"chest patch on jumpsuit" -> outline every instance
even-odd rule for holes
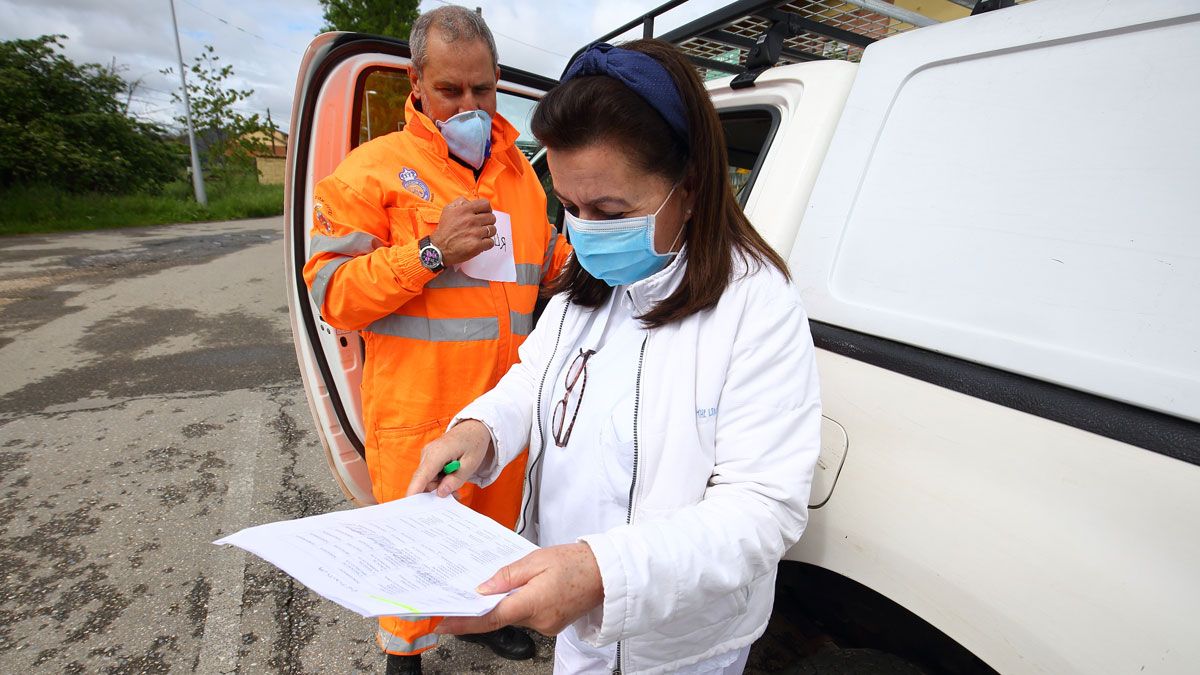
[[[431,193],[427,184],[420,178],[415,170],[404,166],[398,175],[404,189],[424,200],[429,201],[431,197]]]

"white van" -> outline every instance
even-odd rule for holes
[[[1200,654],[1200,0],[1039,0],[878,40],[852,32],[857,23],[820,24],[832,2],[743,2],[663,35],[694,55],[699,67],[736,73],[708,84],[727,131],[731,173],[750,219],[788,260],[810,315],[818,353],[826,416],[809,528],[781,568],[777,612],[799,617],[838,646],[891,652],[930,672],[1073,673],[1199,673]],[[287,194],[289,306],[304,383],[335,476],[350,500],[372,502],[362,452],[358,383],[363,360],[359,337],[324,324],[299,275],[307,254],[312,189],[363,136],[393,130],[395,110],[377,108],[379,99],[402,97],[408,49],[401,41],[331,33],[315,39],[303,62],[292,121]],[[551,80],[505,67],[499,111],[519,126]],[[805,46],[833,34],[831,53],[862,61],[820,60]],[[903,12],[856,0],[899,22]],[[758,38],[746,38],[746,27],[768,27]]]

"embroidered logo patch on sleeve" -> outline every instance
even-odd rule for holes
[[[315,202],[314,211],[315,217],[327,234],[333,234],[333,227],[323,212],[325,205],[319,200]]]
[[[418,176],[416,171],[405,166],[399,174],[399,177],[405,190],[427,201],[431,199],[431,194],[428,185],[422,180]]]

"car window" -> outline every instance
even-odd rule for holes
[[[761,108],[719,111],[726,142],[728,169],[730,181],[740,203],[744,206],[765,151],[771,140],[776,125],[775,118],[770,109]]]
[[[497,95],[497,112],[514,126],[520,133],[516,143],[517,147],[522,151],[526,158],[531,160],[540,150],[541,146],[530,130],[530,121],[532,113],[538,102],[534,99],[521,96],[500,90]]]
[[[405,105],[412,88],[407,74],[403,69],[387,68],[374,68],[367,71],[365,77],[361,77],[356,93],[356,105],[359,123],[353,147],[372,139],[403,129],[405,121]],[[540,149],[540,145],[529,130],[530,117],[537,100],[502,90],[497,93],[497,112],[507,120],[520,132],[516,145],[530,160]]]
[[[407,73],[402,70],[384,69],[372,69],[360,82],[357,94],[359,113],[359,123],[357,141],[354,146],[383,135],[403,129],[405,119],[404,114],[405,103],[411,91],[411,86]]]
[[[531,163],[538,177],[546,197],[547,220],[563,232],[562,218],[563,208],[553,189],[553,181],[547,165],[545,152],[541,150],[531,159]]]
[[[747,108],[719,112],[725,137],[727,153],[727,168],[733,189],[740,203],[745,204],[763,156],[772,138],[777,125],[775,116],[771,110],[766,108]],[[543,154],[531,158],[547,197],[547,215],[550,222],[561,228],[561,205],[553,193],[551,178]]]

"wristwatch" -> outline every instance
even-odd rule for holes
[[[426,268],[433,272],[441,272],[444,268],[442,253],[438,247],[433,244],[430,237],[426,236],[419,241],[419,258],[422,265]]]

